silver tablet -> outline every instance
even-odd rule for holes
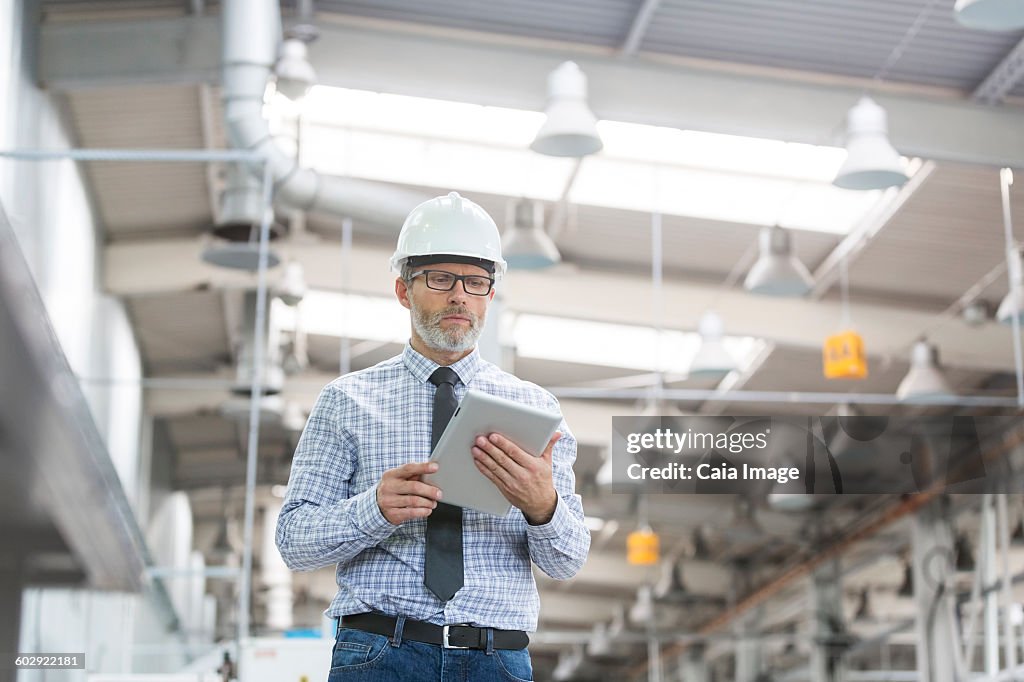
[[[495,432],[505,436],[531,455],[540,456],[562,419],[560,414],[469,389],[431,454],[430,461],[437,461],[440,467],[435,474],[425,475],[423,480],[442,489],[444,502],[498,516],[506,515],[512,506],[494,485],[476,468],[471,449],[477,437]]]

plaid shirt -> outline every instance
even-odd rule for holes
[[[582,567],[591,541],[572,470],[577,444],[563,419],[559,429],[563,435],[553,451],[553,481],[559,496],[553,518],[546,525],[530,526],[517,508],[500,518],[466,509],[463,513],[465,584],[447,604],[440,601],[423,585],[426,519],[394,525],[384,518],[376,502],[376,486],[385,471],[411,461],[427,461],[430,451],[433,387],[427,379],[439,366],[407,345],[401,355],[336,379],[322,390],[295,451],[287,492],[276,530],[276,543],[287,565],[294,570],[311,570],[337,563],[336,577],[339,591],[325,614],[334,617],[373,610],[438,624],[470,623],[476,626],[535,631],[539,613],[539,597],[530,562],[555,579],[569,579]],[[455,392],[460,401],[468,387],[519,402],[558,411],[557,399],[537,385],[520,380],[482,359],[477,349],[450,367],[461,377]]]

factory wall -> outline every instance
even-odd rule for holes
[[[139,352],[123,304],[100,291],[102,231],[98,227],[90,201],[88,183],[80,166],[69,160],[37,162],[4,159],[0,161],[0,203],[10,217],[18,242],[31,268],[53,326],[73,371],[80,377],[83,391],[128,497],[140,519],[150,518],[149,510],[138,507],[160,501],[161,494],[149,495],[149,475],[139,478],[140,427],[143,413],[142,370]],[[115,672],[174,669],[185,662],[184,645],[169,635],[166,624],[174,621],[153,594],[133,595],[70,589],[42,588],[25,591],[20,650],[42,652],[85,652],[90,671]],[[57,99],[35,85],[35,69],[38,4],[33,0],[0,0],[0,148],[59,149],[75,146]],[[70,679],[67,671],[22,671],[18,682],[40,682]],[[161,649],[133,653],[133,641],[160,643]]]

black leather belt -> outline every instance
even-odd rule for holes
[[[405,619],[401,638],[456,649],[487,649],[487,632],[492,631],[493,649],[523,649],[529,644],[529,636],[523,631],[515,631],[476,627],[465,625],[448,625],[442,626],[415,620]],[[391,637],[396,634],[397,618],[377,613],[364,613],[344,616],[340,620],[339,627],[351,628]]]

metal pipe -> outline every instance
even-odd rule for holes
[[[736,402],[762,402],[785,403],[830,404],[851,402],[861,405],[909,405],[963,407],[1001,407],[1018,408],[1017,398],[986,396],[936,396],[925,398],[909,398],[901,399],[892,394],[779,391],[756,391],[742,390],[726,392],[704,389],[682,389],[672,388],[662,390],[662,397],[668,400],[687,402],[699,402],[709,400]],[[640,399],[649,396],[649,389],[613,389],[570,387],[550,387],[550,391],[558,398]]]
[[[351,255],[352,241],[352,218],[346,217],[342,223],[341,283],[342,291],[345,296],[339,312],[342,329],[346,330],[344,335],[340,339],[340,352],[339,363],[341,376],[347,374],[351,371],[351,340],[348,323],[348,296],[350,292]]]
[[[1019,263],[1020,259],[1019,249],[1014,242],[1012,227],[1012,219],[1009,192],[1009,187],[1012,182],[1012,172],[1010,168],[1001,168],[1000,173],[1000,183],[1003,217],[1004,234],[1009,281],[1008,296],[1015,297],[1016,293],[1015,289],[1021,286],[1021,282],[1014,282],[1014,273],[1020,273]],[[1018,406],[1024,407],[1024,360],[1022,360],[1021,344],[1020,311],[1014,311],[1011,320],[1011,324],[1018,396]]]
[[[397,229],[411,209],[429,197],[385,184],[337,176],[328,176],[302,166],[277,146],[263,113],[265,91],[273,69],[281,36],[281,16],[277,0],[225,0],[222,4],[222,90],[225,128],[230,145],[235,148],[261,151],[266,157],[276,189],[275,198],[290,207],[364,219],[375,223],[392,225]]]
[[[999,652],[998,598],[997,590],[987,590],[995,580],[996,573],[995,558],[995,514],[990,494],[985,494],[982,501],[981,514],[981,545],[976,570],[981,571],[986,592],[983,603],[984,641],[984,670],[990,678],[1000,671]]]
[[[242,559],[242,570],[239,588],[238,603],[239,620],[236,640],[239,646],[249,636],[252,574],[254,511],[259,438],[259,411],[262,392],[264,352],[264,329],[266,325],[267,275],[270,224],[272,217],[271,205],[273,188],[271,170],[269,164],[264,167],[263,188],[263,204],[258,255],[257,292],[253,357],[253,371],[250,395],[249,430],[248,434]]]
[[[664,374],[662,364],[662,353],[663,331],[662,321],[663,295],[663,284],[662,265],[663,257],[662,234],[662,221],[660,213],[651,213],[652,266],[652,290],[653,324],[655,335],[654,363],[657,380],[654,389],[654,395],[655,405],[660,405],[664,387]]]
[[[950,396],[925,399],[906,398],[902,400],[891,394],[767,391],[752,391],[740,390],[724,392],[713,389],[663,389],[662,397],[669,400],[702,402],[710,400],[732,402],[756,402],[795,404],[833,404],[851,402],[862,405],[890,405],[968,407],[1018,407],[1016,398],[988,396]],[[230,390],[234,383],[225,379],[217,379],[153,377],[140,379],[121,379],[114,377],[77,377],[81,383],[101,385],[140,385],[146,388],[164,390]],[[549,389],[557,398],[604,399],[641,399],[650,397],[650,389],[613,389],[566,387],[554,387]],[[296,388],[322,388],[322,384],[296,380],[289,380],[289,386]]]
[[[79,161],[120,161],[143,162],[229,162],[262,163],[265,159],[263,152],[250,150],[204,150],[134,149],[74,149],[56,150],[34,149],[18,149],[0,150],[0,157],[38,161],[69,159]]]
[[[238,568],[219,566],[207,566],[201,570],[197,570],[185,568],[177,568],[169,566],[150,566],[145,569],[146,575],[152,578],[160,578],[164,579],[173,578],[190,578],[200,575],[207,578],[238,579],[240,572]]]
[[[1016,652],[1016,641],[1014,635],[1014,625],[1012,621],[1011,606],[1014,604],[1009,560],[1010,556],[1010,535],[1008,509],[1006,495],[996,495],[997,513],[997,525],[999,540],[999,547],[1002,558],[1002,571],[1003,615],[1005,658],[1004,667],[1011,670],[1017,667]]]

